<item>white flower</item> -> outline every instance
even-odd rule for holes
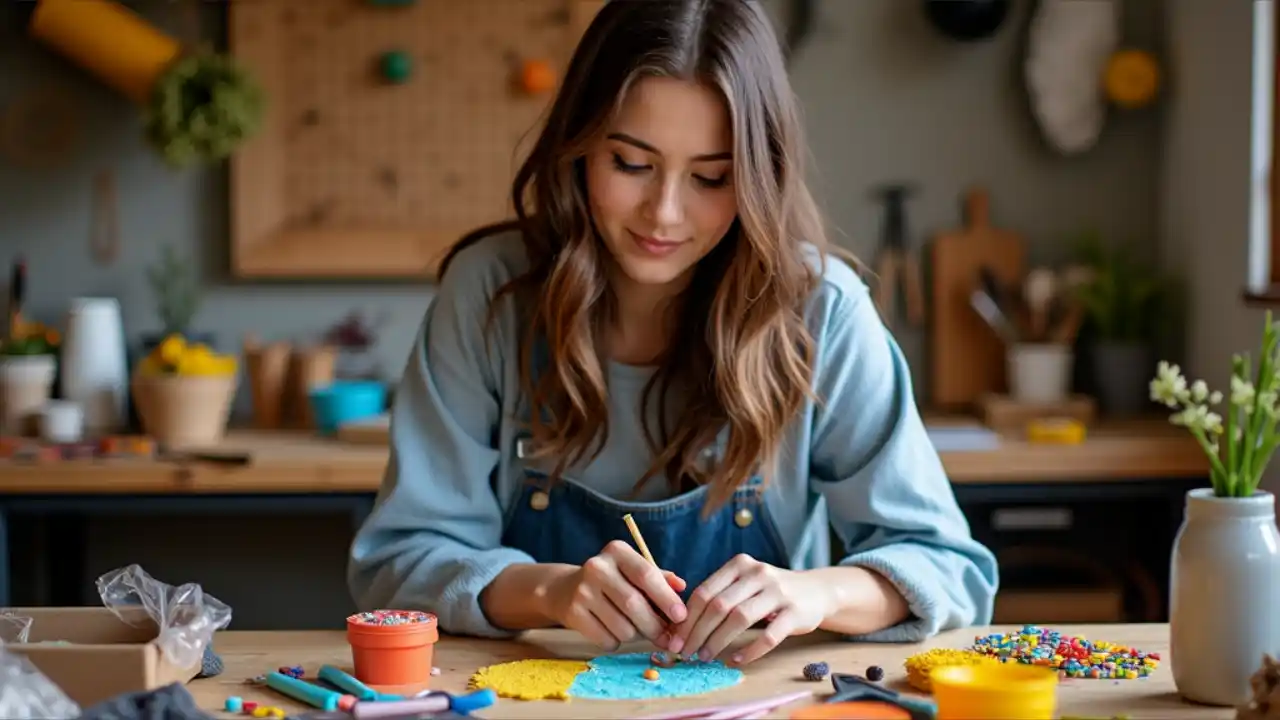
[[[1157,375],[1150,383],[1150,396],[1153,401],[1160,402],[1171,408],[1177,407],[1180,402],[1185,402],[1190,398],[1186,379],[1182,375],[1179,366],[1171,364],[1166,361],[1160,361],[1157,368]]]
[[[1188,405],[1185,409],[1171,416],[1170,420],[1173,424],[1215,435],[1223,433],[1222,417],[1216,413],[1209,411],[1206,405]]]
[[[1190,386],[1190,391],[1191,401],[1198,404],[1203,404],[1209,395],[1207,383],[1203,380],[1197,380]]]
[[[1254,407],[1255,390],[1251,383],[1237,376],[1231,377],[1230,401],[1233,406],[1240,407],[1246,415],[1251,414]]]
[[[1277,409],[1276,405],[1277,399],[1277,392],[1273,390],[1269,390],[1257,394],[1256,401],[1256,406],[1269,418],[1277,418]]]

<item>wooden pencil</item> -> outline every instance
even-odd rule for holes
[[[639,550],[646,560],[658,568],[658,565],[651,554],[644,540],[642,535],[631,514],[625,514],[623,518]]]

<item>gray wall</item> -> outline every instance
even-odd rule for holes
[[[1262,309],[1246,308],[1240,299],[1248,278],[1252,93],[1252,6],[1251,2],[1205,3],[1194,0],[1169,0],[1166,10],[1167,36],[1173,85],[1166,109],[1161,147],[1159,236],[1161,261],[1188,279],[1189,287],[1186,371],[1221,388],[1227,387],[1233,353],[1258,350],[1264,318]],[[1274,463],[1263,485],[1273,489],[1278,486]]]
[[[1017,15],[992,42],[959,46],[935,35],[919,14],[919,3],[896,0],[818,1],[818,29],[793,66],[794,83],[803,103],[817,165],[814,180],[840,243],[871,260],[878,237],[879,209],[867,194],[873,184],[895,180],[911,180],[922,187],[910,206],[909,224],[919,237],[958,224],[958,194],[971,182],[991,188],[995,222],[1027,233],[1033,261],[1051,261],[1065,256],[1064,238],[1084,226],[1098,227],[1111,239],[1134,239],[1155,253],[1160,231],[1162,144],[1158,110],[1113,116],[1100,145],[1084,156],[1066,159],[1048,153],[1030,122],[1018,73],[1028,3],[1017,3]],[[317,333],[355,307],[390,317],[379,352],[388,368],[398,369],[429,296],[428,286],[246,286],[225,281],[227,218],[226,174],[222,170],[171,173],[142,147],[135,112],[120,97],[21,35],[19,3],[0,4],[0,109],[27,88],[63,87],[82,108],[84,138],[65,165],[36,171],[16,169],[0,160],[0,245],[8,255],[25,254],[31,267],[30,307],[34,316],[55,322],[73,295],[103,293],[119,296],[131,334],[157,328],[141,269],[169,241],[199,256],[207,280],[208,300],[197,322],[232,348],[246,330],[271,338]],[[197,581],[235,607],[238,628],[335,626],[347,608],[343,574],[350,529],[342,516],[329,519],[147,520],[125,518],[92,522],[86,588],[101,571],[134,561],[170,582]],[[1188,0],[1174,6],[1195,18],[1173,36],[1192,44],[1204,83],[1247,90],[1247,81],[1220,67],[1245,52],[1248,33],[1230,24],[1241,12]],[[91,179],[102,168],[114,168],[119,178],[123,253],[115,266],[97,267],[88,254]],[[1175,107],[1197,103],[1195,125],[1167,144],[1172,163],[1193,164],[1239,125],[1238,108],[1205,108],[1203,99],[1182,97]],[[1161,3],[1126,2],[1126,40],[1158,49],[1163,37]],[[1238,204],[1230,177],[1192,178],[1188,192],[1206,185],[1225,214]],[[1233,272],[1239,263],[1208,251],[1201,234],[1238,237],[1227,221],[1205,221],[1206,231],[1195,236],[1206,262]],[[131,4],[168,27],[188,29],[174,3],[152,0]],[[905,332],[902,341],[921,379],[927,367],[916,332]],[[210,4],[201,22],[204,35],[220,36],[219,4]],[[1223,29],[1221,35],[1195,37],[1189,28],[1205,21]],[[1201,313],[1227,308],[1226,295]],[[1246,138],[1225,140],[1233,155]],[[1220,53],[1226,58],[1211,72],[1207,64]],[[1220,327],[1210,340],[1231,340]]]

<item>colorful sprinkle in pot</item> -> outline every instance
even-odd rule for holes
[[[347,618],[347,638],[352,650],[355,677],[364,683],[380,690],[390,692],[412,688],[426,690],[432,676],[434,645],[439,638],[435,614],[417,611],[378,610],[353,614]]]

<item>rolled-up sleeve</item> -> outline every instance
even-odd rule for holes
[[[909,369],[898,344],[886,330],[864,286],[839,296],[831,305],[821,337],[815,384],[818,397],[812,436],[811,463],[814,490],[825,498],[833,527],[844,545],[841,565],[865,567],[886,577],[907,600],[910,618],[896,626],[852,639],[889,642],[917,641],[946,629],[990,623],[998,578],[997,563],[991,551],[973,538],[915,403]]]

